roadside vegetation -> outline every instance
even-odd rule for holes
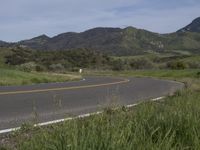
[[[200,89],[200,70],[170,70],[166,71],[138,71],[120,72],[120,76],[134,76],[141,77],[145,76],[178,80],[186,83],[186,87],[183,91],[178,91],[172,96],[167,96],[164,100],[153,102],[150,101],[141,103],[141,104],[133,108],[119,107],[116,111],[111,107],[106,108],[103,114],[91,116],[91,117],[73,120],[62,123],[59,124],[41,128],[34,128],[30,126],[23,126],[22,129],[4,137],[4,147],[1,148],[7,150],[13,149],[26,150],[42,150],[40,149],[49,150],[49,149],[56,150],[69,150],[67,149],[75,150],[79,149],[83,150],[94,149],[108,149],[119,150],[124,149],[128,150],[137,149],[153,149],[151,150],[159,149],[167,150],[176,149],[199,149],[200,137]],[[111,74],[116,75],[112,72],[106,72],[107,76]]]
[[[17,85],[27,85],[39,83],[59,82],[63,82],[75,80],[80,80],[81,78],[81,76],[76,74],[63,74],[47,73],[29,72],[25,72],[13,69],[0,69],[0,86]]]
[[[66,81],[79,78],[76,74],[68,75],[64,74],[69,71],[77,72],[79,68],[84,68],[84,75],[102,75],[132,77],[149,77],[176,80],[185,83],[185,89],[168,96],[163,100],[154,102],[146,101],[133,108],[127,108],[119,105],[118,110],[111,106],[104,108],[104,113],[86,118],[81,118],[50,126],[44,127],[32,127],[32,125],[23,125],[20,130],[7,135],[0,135],[0,150],[69,150],[107,149],[114,150],[150,149],[154,150],[159,149],[167,150],[184,149],[199,149],[200,145],[200,65],[200,56],[183,53],[164,53],[166,54],[149,53],[138,56],[123,57],[109,56],[90,50],[82,49],[66,51],[42,52],[37,52],[30,50],[17,48],[0,51],[1,54],[0,59],[0,85],[6,85],[17,84],[15,85],[49,82]]]
[[[18,51],[18,55],[15,54],[13,49],[5,48],[0,48],[0,86],[19,85],[27,85],[40,83],[59,82],[63,82],[75,80],[79,80],[83,77],[77,73],[78,71],[76,73],[63,71],[64,72],[55,72],[46,70],[42,70],[43,68],[38,65],[34,62],[29,61],[33,55],[30,55],[30,51],[26,50]],[[9,64],[7,63],[9,59],[13,59],[9,61],[16,61],[17,65]],[[60,66],[55,66],[55,68]],[[28,58],[26,57],[31,56]]]

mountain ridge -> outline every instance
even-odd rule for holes
[[[199,32],[200,34],[200,17],[199,17],[195,19],[194,19],[190,24],[183,28],[177,31],[178,32]]]
[[[167,50],[185,50],[199,52],[200,54],[200,33],[198,29],[200,29],[200,17],[194,20],[187,26],[181,29],[176,32],[167,34],[161,34],[142,29],[138,29],[130,26],[125,28],[100,27],[95,28],[84,31],[79,33],[75,32],[68,32],[57,35],[53,37],[49,37],[46,35],[41,35],[28,40],[24,40],[13,44],[16,46],[27,47],[36,50],[64,50],[77,49],[82,48],[91,49],[112,55],[134,55],[143,53],[147,51],[163,52]]]

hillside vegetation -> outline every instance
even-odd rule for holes
[[[57,82],[63,82],[75,80],[80,80],[81,76],[76,73],[63,72],[63,74],[56,74],[52,72],[48,72],[47,70],[42,70],[42,67],[36,65],[36,63],[32,62],[31,61],[32,57],[33,57],[32,53],[28,50],[26,50],[18,51],[18,54],[16,55],[13,49],[5,48],[0,48],[0,86],[17,85],[23,85],[40,83]],[[7,63],[9,59],[9,58],[18,65],[12,65]],[[42,72],[37,72],[37,68],[40,71]]]
[[[149,53],[143,55],[133,56],[115,57],[103,54],[102,53],[87,49],[76,49],[68,51],[40,51],[40,52],[18,47],[19,48],[0,49],[1,56],[0,57],[0,66],[5,67],[17,68],[19,70],[27,72],[33,71],[46,72],[52,72],[63,73],[71,71],[76,73],[81,68],[85,70],[112,70],[116,71],[129,70],[152,69],[199,69],[200,65],[199,61],[200,59],[200,55],[195,55],[181,51],[172,53],[168,51],[168,52],[160,54],[160,53],[149,52]]]
[[[82,48],[91,49],[107,54],[120,56],[127,55],[134,55],[143,54],[150,50],[162,53],[168,50],[172,51],[177,50],[191,51],[193,53],[200,53],[199,48],[200,50],[199,38],[200,40],[200,34],[198,33],[187,32],[167,34],[166,35],[154,33],[144,30],[138,29],[131,27],[123,29],[117,28],[97,28],[86,31],[82,33],[68,33],[62,34],[52,38],[47,39],[46,37],[42,36],[30,40],[20,42],[20,45],[26,46],[33,49],[42,50],[66,50]]]
[[[49,37],[45,35],[43,35],[27,40],[20,41],[16,43],[8,43],[0,41],[0,47],[14,47],[18,46],[20,47],[42,51],[51,51],[62,50],[66,51],[71,50],[83,48],[84,49],[91,49],[95,51],[110,55],[120,56],[135,55],[148,53],[148,51],[152,51],[160,53],[164,53],[167,51],[175,52],[173,51],[183,51],[188,52],[194,54],[200,54],[200,18],[197,18],[190,24],[174,33],[164,34],[155,33],[145,30],[139,29],[132,27],[127,27],[123,29],[119,28],[105,28],[101,27],[92,29],[79,33],[71,32],[63,33],[53,37]]]

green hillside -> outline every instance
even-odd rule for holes
[[[19,47],[28,48],[41,51],[45,51],[64,50],[64,51],[83,48],[84,49],[90,49],[111,55],[125,56],[126,55],[136,55],[143,54],[149,51],[160,52],[158,53],[163,53],[167,51],[184,51],[192,53],[200,53],[200,35],[199,31],[200,25],[200,18],[197,18],[190,24],[184,28],[176,32],[168,34],[164,34],[154,33],[146,30],[138,29],[132,27],[128,27],[123,29],[119,28],[107,28],[103,27],[95,28],[79,33],[71,32],[63,33],[53,37],[52,38],[45,35],[38,36],[29,40],[25,40],[15,43],[10,43],[0,42],[1,47],[14,47],[18,46]]]

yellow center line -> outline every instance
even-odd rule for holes
[[[128,79],[124,79],[124,80],[116,82],[101,84],[91,85],[79,86],[69,87],[55,88],[45,89],[31,90],[17,91],[1,92],[0,91],[0,95],[11,95],[20,94],[35,93],[47,92],[54,91],[72,90],[77,89],[83,89],[88,88],[99,87],[113,85],[121,84],[129,82],[129,80]]]

